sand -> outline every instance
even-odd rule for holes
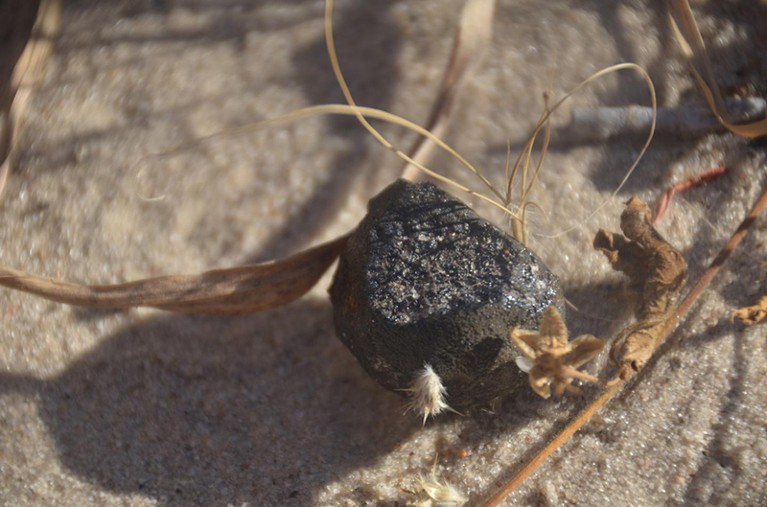
[[[375,385],[335,336],[327,292],[329,274],[305,298],[284,308],[245,317],[186,316],[150,310],[111,312],[76,309],[3,289],[0,296],[0,505],[49,505],[402,505],[422,499],[417,479],[435,473],[477,502],[493,491],[596,394],[545,401],[528,391],[465,417],[446,415],[426,424],[404,411],[404,399]],[[70,1],[64,11],[64,30],[41,87],[29,107],[17,164],[1,202],[0,263],[19,269],[88,283],[113,283],[162,274],[187,273],[281,257],[349,231],[363,216],[367,200],[395,178],[401,164],[350,119],[318,118],[275,129],[191,144],[172,157],[150,156],[215,132],[313,104],[343,101],[327,61],[322,36],[322,2],[312,1]],[[745,330],[727,320],[731,309],[753,303],[765,290],[765,223],[762,219],[676,332],[660,358],[507,500],[509,505],[764,505],[767,499],[767,353],[764,326]],[[562,280],[568,297],[578,309],[567,312],[571,332],[611,337],[632,318],[622,279],[590,245],[599,227],[617,231],[622,204],[632,193],[654,203],[665,186],[723,162],[731,171],[724,177],[675,201],[658,228],[686,254],[694,282],[735,228],[764,186],[764,145],[717,133],[696,138],[659,137],[626,186],[614,199],[609,196],[642,146],[642,138],[619,138],[597,144],[552,145],[536,200],[546,212],[533,216],[531,246]],[[517,149],[540,112],[547,84],[557,97],[599,68],[627,60],[647,66],[663,105],[703,102],[677,51],[660,2],[543,1],[499,2],[492,49],[463,96],[447,140],[496,181],[501,181],[508,140]],[[425,122],[446,62],[462,2],[455,0],[338,2],[335,19],[340,61],[357,101]],[[764,96],[765,3],[696,2],[696,12],[724,86]],[[598,82],[572,102],[584,106],[648,103],[647,89],[636,75],[625,73]],[[431,164],[471,185],[476,182],[445,155]],[[407,147],[413,136],[397,128],[381,127],[394,143]],[[612,370],[605,355],[587,370],[607,378]],[[499,214],[467,198],[488,218],[503,224]],[[607,199],[607,205],[587,222],[588,213]],[[577,225],[569,234],[544,237]]]

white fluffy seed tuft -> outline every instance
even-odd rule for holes
[[[409,395],[410,400],[407,406],[407,411],[412,411],[422,416],[424,425],[428,417],[439,414],[446,410],[452,410],[447,404],[445,400],[446,390],[438,374],[432,368],[429,364],[425,364],[423,369],[419,372],[413,381],[410,388],[404,389]]]

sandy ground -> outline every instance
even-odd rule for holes
[[[2,289],[0,296],[0,505],[404,505],[419,499],[417,477],[429,477],[437,455],[436,474],[479,502],[594,396],[545,401],[528,392],[466,417],[447,415],[425,425],[403,412],[404,400],[372,382],[334,335],[326,278],[310,294],[290,306],[258,315],[230,318],[183,316],[156,311],[98,312],[71,308]],[[17,165],[1,202],[0,263],[19,269],[91,283],[111,283],[170,273],[189,273],[283,256],[348,231],[363,217],[366,201],[395,177],[400,164],[349,119],[315,118],[285,128],[191,145],[171,158],[145,157],[217,131],[313,104],[342,101],[326,58],[322,35],[322,2],[303,0],[68,1],[62,37],[43,84],[30,107]],[[741,329],[727,320],[730,309],[750,304],[765,291],[765,221],[761,220],[653,365],[509,499],[509,505],[763,505],[767,500],[767,347],[764,328]],[[671,182],[723,162],[732,170],[727,176],[676,201],[659,227],[686,254],[694,281],[740,221],[764,185],[764,145],[717,134],[697,139],[658,138],[627,187],[597,215],[574,232],[551,239],[544,237],[578,224],[609,195],[642,145],[642,139],[619,139],[592,145],[554,144],[535,200],[549,213],[534,219],[532,246],[562,279],[569,299],[580,309],[567,314],[571,332],[610,337],[630,319],[621,279],[589,245],[598,227],[617,230],[622,201],[635,192],[652,203]],[[664,106],[701,100],[679,57],[659,1],[544,1],[500,1],[492,50],[464,95],[448,138],[459,151],[500,182],[508,139],[517,147],[539,114],[548,82],[555,97],[605,65],[632,60],[648,67]],[[357,100],[424,122],[444,67],[462,1],[454,0],[339,1],[335,18],[340,60]],[[724,86],[764,95],[765,3],[696,1],[696,9]],[[647,103],[647,93],[638,77],[627,73],[601,81],[573,101],[580,105]],[[472,183],[447,157],[438,156],[432,165]],[[411,135],[385,126],[394,143],[410,145]],[[589,369],[606,377],[611,371],[605,357]]]

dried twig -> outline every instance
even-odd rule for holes
[[[382,134],[369,123],[366,109],[357,105],[352,96],[341,70],[335,47],[332,26],[332,18],[333,0],[325,0],[325,36],[330,62],[336,78],[350,110],[366,130],[383,146],[392,151],[407,164],[402,174],[405,179],[410,177],[414,168],[436,179],[493,204],[508,212],[507,207],[494,199],[472,190],[430,169],[414,157],[426,157],[416,146],[412,156],[403,152],[386,139]],[[480,51],[489,40],[489,33],[483,37],[481,31],[491,26],[495,0],[468,0],[461,19],[462,26],[457,35],[456,50],[457,58],[451,62],[446,75],[455,81],[450,85],[446,85],[448,96],[456,93],[466,71],[471,67],[470,63],[473,50]],[[427,145],[435,144],[446,150],[457,159],[472,173],[481,180],[485,187],[502,202],[503,196],[486,177],[464,158],[437,136],[422,127],[390,113],[385,113],[385,120],[404,125],[427,138]],[[462,34],[469,41],[466,51],[462,48],[461,40]],[[465,30],[472,36],[466,37]]]
[[[602,141],[616,136],[641,134],[649,130],[652,120],[652,109],[646,106],[633,105],[621,107],[600,107],[592,108],[576,107],[572,110],[570,123],[557,134],[570,142],[589,142]],[[691,105],[681,105],[674,107],[661,107],[657,108],[656,131],[660,135],[687,137],[698,136],[711,132],[725,129],[708,107]],[[743,99],[727,98],[724,102],[735,123],[739,123],[753,121],[764,117],[767,110],[767,100],[755,97],[748,97]]]
[[[709,169],[703,172],[684,179],[665,191],[658,201],[656,205],[652,222],[654,225],[662,217],[676,194],[680,193],[699,185],[704,184],[717,178],[723,175],[727,172],[727,168],[723,165]]]
[[[764,190],[762,194],[726,244],[715,258],[696,284],[688,293],[684,300],[681,302],[675,313],[673,320],[679,319],[688,312],[691,307],[709,284],[724,263],[746,235],[753,223],[767,206],[767,190]]]
[[[483,503],[483,507],[497,507],[545,462],[548,457],[561,447],[565,443],[597,413],[606,403],[612,399],[622,386],[623,382],[613,384],[606,389],[565,427],[521,469],[498,491]]]
[[[448,66],[442,79],[440,89],[425,128],[437,137],[442,138],[445,134],[458,97],[465,84],[479,66],[492,38],[492,26],[496,0],[468,0],[464,6],[458,32],[455,39]],[[408,152],[412,159],[421,164],[425,163],[434,147],[434,143],[428,138],[420,137]],[[423,173],[413,164],[405,161],[401,178],[414,181]]]

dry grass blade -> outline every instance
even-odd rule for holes
[[[455,39],[449,63],[429,119],[424,127],[437,137],[443,137],[446,133],[449,120],[459,94],[466,82],[481,63],[482,57],[492,40],[492,26],[496,0],[467,0],[462,13],[459,29]],[[421,137],[409,151],[411,158],[419,163],[424,164],[435,145],[427,138]],[[421,173],[415,165],[408,162],[403,166],[402,178],[414,181]]]
[[[390,142],[376,129],[368,121],[369,115],[364,111],[371,109],[358,106],[352,96],[342,72],[335,47],[332,25],[333,0],[326,0],[325,17],[325,36],[329,59],[337,81],[344,95],[349,109],[363,126],[382,146],[393,152],[407,164],[436,179],[489,202],[499,207],[507,213],[515,214],[503,204],[492,199],[492,198],[471,190],[451,179],[439,174],[400,150]],[[473,174],[502,202],[503,197],[487,178],[463,157],[438,137],[428,130],[391,113],[383,112],[385,121],[399,124],[417,132],[448,152],[458,160]],[[475,6],[469,9],[471,19],[477,14],[477,19],[482,19],[488,16],[492,17],[492,9],[488,10],[481,8],[486,6],[486,0],[469,0]],[[348,114],[344,111],[336,114]]]
[[[707,103],[718,120],[725,128],[738,135],[748,138],[754,138],[767,135],[767,119],[741,125],[732,124],[728,119],[726,107],[719,91],[715,76],[701,35],[689,4],[688,0],[669,0],[668,4],[672,20],[672,25],[683,52],[692,60],[694,74],[705,96]]]
[[[0,57],[0,197],[3,192],[13,159],[14,142],[21,128],[24,110],[34,89],[41,80],[46,62],[53,49],[53,40],[59,30],[61,22],[61,0],[44,0],[40,2],[32,1],[6,2],[0,6],[0,47],[3,53]]]
[[[237,314],[257,312],[285,305],[300,297],[313,287],[321,276],[335,260],[346,243],[346,235],[333,241],[299,253],[286,259],[271,261],[255,265],[208,271],[197,275],[178,275],[164,276],[115,285],[82,285],[38,276],[6,268],[0,268],[0,285],[30,293],[61,303],[84,307],[122,309],[141,306],[186,313],[219,314]]]
[[[657,112],[657,98],[653,82],[646,70],[637,64],[631,63],[622,63],[605,68],[591,75],[561,97],[550,106],[547,96],[545,102],[545,108],[531,134],[524,145],[511,170],[507,169],[507,184],[503,198],[503,207],[508,208],[508,204],[512,197],[512,191],[517,174],[521,174],[520,197],[516,213],[511,213],[513,221],[512,223],[517,239],[525,240],[526,236],[526,228],[524,212],[529,202],[530,194],[536,182],[550,141],[551,129],[550,118],[566,100],[594,81],[610,73],[626,70],[631,70],[638,73],[647,84],[651,102],[651,119],[647,138],[642,148],[618,185],[609,198],[614,198],[624,186],[629,177],[633,174],[649,147],[655,133]],[[538,235],[552,239],[564,235],[580,227],[586,223],[608,204],[609,199],[605,199],[602,203],[595,208],[582,220],[576,225],[567,228],[552,235]],[[544,134],[541,156],[528,182],[528,174],[530,170],[532,151],[541,130]]]
[[[325,37],[328,54],[336,79],[346,99],[347,104],[328,104],[305,107],[281,116],[260,121],[201,137],[190,143],[184,143],[164,152],[147,155],[139,163],[151,158],[167,158],[182,152],[193,146],[219,138],[240,135],[266,128],[276,127],[314,116],[327,115],[354,115],[367,131],[385,148],[391,151],[410,167],[415,168],[433,178],[468,194],[483,200],[513,216],[517,211],[504,204],[502,195],[480,171],[448,144],[428,129],[395,114],[382,110],[357,105],[352,96],[342,72],[335,48],[332,20],[333,0],[327,0],[325,6]],[[422,136],[427,144],[438,147],[448,153],[472,174],[476,176],[495,198],[473,190],[466,186],[431,169],[421,162],[426,156],[420,153],[417,146],[405,153],[391,143],[374,127],[370,124],[369,119],[375,119],[404,127]],[[471,56],[477,57],[483,47],[489,44],[490,33],[474,33],[490,27],[495,3],[489,0],[470,0],[462,20],[463,27],[458,33],[468,32],[474,35],[468,38],[474,41],[461,50],[461,56],[455,61],[472,60]],[[463,64],[454,66],[459,70],[453,70],[452,63],[445,77],[461,82],[475,66],[472,62],[467,62],[464,70]],[[452,88],[450,101],[454,101],[459,89],[444,84],[443,88]],[[437,114],[441,123],[447,124],[448,117]],[[445,108],[437,105],[432,110],[441,111]]]
[[[150,158],[168,158],[180,153],[194,145],[222,137],[240,135],[266,128],[288,124],[309,117],[325,115],[345,115],[361,117],[367,122],[367,119],[376,119],[404,127],[425,137],[459,161],[466,169],[486,182],[499,197],[500,195],[483,175],[453,148],[426,129],[404,118],[383,110],[362,106],[343,104],[326,104],[307,107],[293,111],[282,116],[276,117],[200,138],[191,143],[182,144],[164,152],[147,155],[139,163]],[[468,194],[483,200],[509,214],[514,215],[515,211],[503,203],[501,198],[497,200],[484,194],[474,191],[458,182],[432,170],[416,161],[384,139],[384,147],[390,150],[403,160],[412,164],[430,176]]]

